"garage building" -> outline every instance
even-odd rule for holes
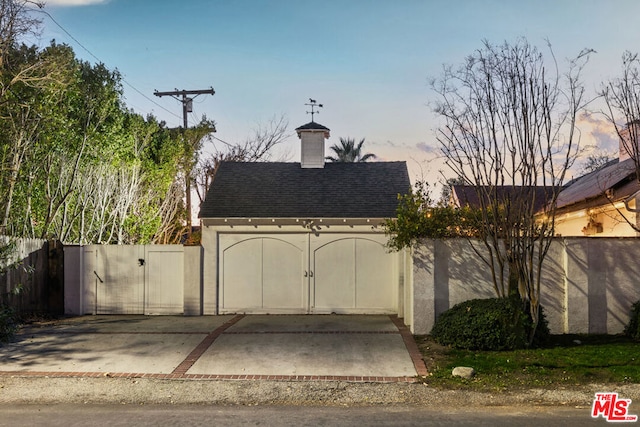
[[[325,163],[325,141],[330,135],[329,129],[313,121],[296,129],[301,142],[301,163],[267,162],[254,163],[222,162],[218,168],[200,212],[202,223],[203,277],[202,314],[249,313],[292,313],[395,314],[401,312],[404,253],[389,252],[382,224],[385,218],[395,217],[399,194],[408,193],[410,186],[406,163],[400,162]]]

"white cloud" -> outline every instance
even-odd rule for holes
[[[588,112],[583,112],[578,118],[578,124],[582,132],[583,139],[580,143],[583,148],[588,148],[597,149],[601,151],[617,151],[619,143],[615,130],[612,124],[603,118]]]
[[[427,153],[428,154],[433,154],[438,152],[437,148],[428,144],[425,142],[420,142],[416,144],[416,148],[423,152]]]
[[[45,5],[48,6],[68,7],[79,6],[86,6],[98,4],[106,3],[110,0],[45,0]]]

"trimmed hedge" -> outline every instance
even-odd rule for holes
[[[431,332],[432,337],[440,344],[462,349],[477,350],[509,350],[529,347],[529,337],[532,326],[532,321],[527,309],[518,297],[506,298],[476,299],[458,304],[440,315]],[[548,326],[541,307],[540,310],[540,319],[533,342],[533,346],[537,346],[543,343],[549,335]]]
[[[640,341],[640,301],[638,301],[632,305],[629,322],[625,328],[624,334],[630,337],[635,340]]]

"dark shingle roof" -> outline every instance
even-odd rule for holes
[[[497,186],[493,188],[498,201],[505,201],[511,198],[524,197],[528,200],[531,196],[535,196],[535,201],[534,210],[539,211],[546,205],[548,200],[551,196],[551,187],[537,186]],[[481,206],[479,194],[475,186],[465,185],[453,185],[452,190],[456,196],[461,207],[467,205],[474,208],[480,208]],[[490,187],[481,187],[480,189],[483,196],[490,192]],[[489,204],[489,200],[485,200],[485,204]],[[533,190],[535,194],[530,193]]]
[[[398,201],[397,196],[410,191],[410,183],[405,162],[327,163],[324,168],[301,168],[300,163],[257,163],[223,162],[219,166],[199,214],[201,218],[292,218],[302,217],[323,218],[383,218],[394,217]]]
[[[330,129],[318,123],[312,121],[308,123],[297,128],[296,127],[296,131],[305,130],[320,130],[329,131]]]

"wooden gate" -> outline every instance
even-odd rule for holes
[[[83,248],[82,258],[83,286],[83,312],[87,314],[182,314],[184,297],[183,270],[183,247],[179,245],[91,245]]]

